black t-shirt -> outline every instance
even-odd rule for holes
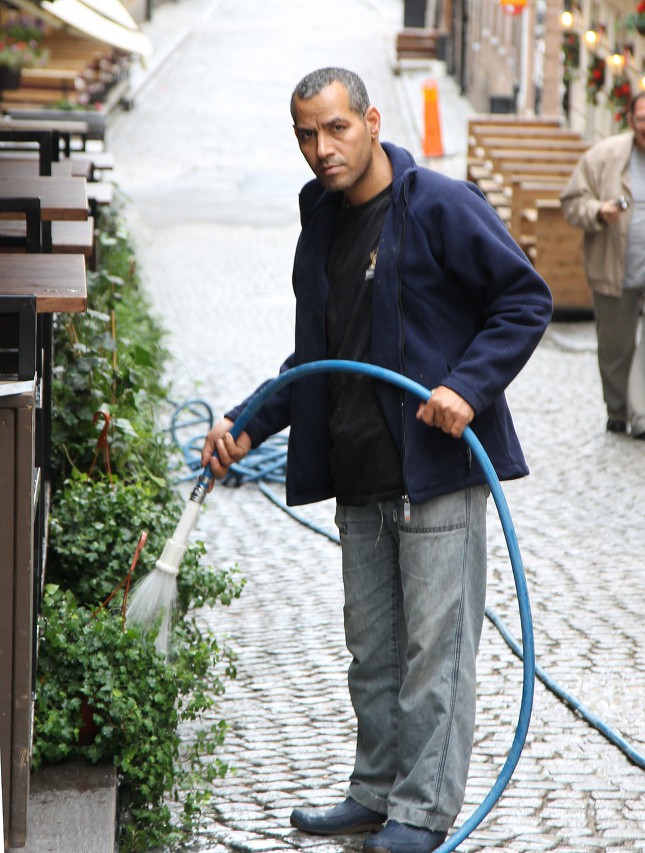
[[[330,435],[329,457],[335,494],[341,503],[357,505],[400,497],[403,493],[402,465],[400,455],[386,422],[371,377],[342,373],[331,375],[329,415]],[[365,204],[353,207],[344,202],[338,217],[327,261],[327,271],[330,287],[326,308],[326,324],[328,357],[370,362],[372,286],[379,240],[384,220],[391,201],[391,186]]]

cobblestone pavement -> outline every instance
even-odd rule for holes
[[[403,143],[419,156],[420,73],[391,74],[391,40],[403,17],[400,0],[329,0],[324,4],[290,0],[181,0],[159,7],[148,30],[163,60],[143,75],[133,111],[114,116],[107,141],[117,160],[116,178],[129,197],[129,216],[148,290],[169,334],[175,398],[204,397],[218,413],[275,372],[291,346],[293,307],[289,273],[297,234],[297,192],[309,174],[291,134],[288,101],[293,84],[308,71],[322,64],[344,64],[361,72],[384,119],[383,137]],[[228,688],[217,712],[229,720],[230,732],[220,755],[237,769],[214,787],[213,807],[196,847],[204,852],[305,850],[311,853],[359,850],[361,837],[327,840],[304,836],[289,827],[288,816],[294,805],[331,803],[342,797],[352,761],[353,717],[347,695],[338,546],[290,519],[252,487],[216,491],[209,497],[199,530],[214,565],[238,565],[248,582],[239,602],[201,614],[238,652],[238,678]],[[644,549],[645,447],[625,437],[605,434],[592,324],[553,324],[536,353],[507,393],[533,476],[504,486],[524,558],[534,616],[538,662],[554,680],[645,753]],[[459,849],[466,851],[645,851],[645,773],[538,683],[529,739],[515,776],[492,813]],[[522,668],[491,623],[486,622],[480,651],[478,729],[462,822],[486,795],[510,747],[519,707]],[[439,78],[445,157],[427,164],[462,177],[467,107],[438,63],[430,71]],[[519,638],[516,600],[502,532],[493,507],[490,511],[488,604]],[[329,502],[304,509],[306,516],[331,531],[333,510]]]

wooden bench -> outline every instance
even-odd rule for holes
[[[533,139],[525,139],[494,136],[485,136],[477,138],[477,143],[472,150],[472,156],[476,159],[485,161],[488,151],[496,149],[503,149],[510,152],[517,152],[516,156],[522,155],[526,152],[535,152],[539,155],[543,151],[556,151],[561,152],[572,151],[581,154],[588,148],[588,143],[579,138],[575,139],[555,137],[537,137]]]
[[[77,99],[76,94],[62,89],[21,86],[20,88],[13,90],[2,90],[2,108],[7,110],[16,105],[35,108],[50,105],[56,105],[63,101],[67,101],[71,103],[77,103]]]
[[[39,162],[35,152],[28,151],[21,154],[17,152],[5,152],[0,150],[0,175],[5,171],[10,170],[12,174],[22,174],[29,175],[38,174]],[[63,159],[51,163],[51,175],[59,177],[65,176],[70,177],[82,177],[88,180],[91,175],[91,161],[78,161],[67,159]]]
[[[485,193],[490,202],[510,228],[512,197],[512,181],[515,174],[508,171],[504,173],[503,169],[509,155],[516,152],[503,149],[493,149],[488,152],[490,158],[483,168],[488,178],[479,175],[475,181]],[[572,171],[580,156],[579,152],[543,150],[534,150],[535,159],[543,165],[552,167],[551,173],[546,172],[542,173],[553,177],[555,172],[562,171],[564,177]],[[469,177],[473,172],[469,168]]]
[[[483,136],[478,139],[478,143],[474,150],[475,156],[484,156],[492,149],[500,149],[510,152],[517,152],[521,154],[525,152],[560,151],[564,152],[571,151],[581,153],[588,149],[588,143],[579,138],[539,137],[532,139],[526,139],[515,137],[493,136]]]
[[[528,117],[521,117],[513,114],[474,115],[468,119],[467,130],[468,149],[467,153],[469,164],[473,166],[477,165],[473,153],[476,137],[485,136],[504,136],[526,138],[536,132],[558,133],[562,128],[560,120],[556,118]],[[468,176],[473,181],[476,178]]]
[[[485,193],[505,192],[510,200],[512,194],[512,181],[519,180],[528,182],[535,181],[551,182],[568,181],[574,167],[571,163],[541,163],[518,161],[507,161],[499,165],[498,171],[493,174],[487,172],[488,178],[483,178],[476,182]]]
[[[498,163],[498,170],[495,175],[499,183],[509,184],[513,179],[534,180],[548,180],[552,178],[568,178],[571,174],[575,165],[570,162],[542,162],[518,160],[510,160]]]
[[[545,280],[552,291],[555,308],[555,316],[564,316],[574,314],[591,315],[593,311],[593,303],[592,292],[588,285],[583,265],[582,247],[583,235],[582,231],[569,225],[564,217],[559,200],[553,199],[540,199],[536,202],[535,241],[535,251],[534,264],[536,270]]]
[[[21,74],[21,84],[26,85],[39,87],[68,88],[74,89],[77,85],[77,81],[79,74],[77,69],[65,67],[44,67],[42,68],[23,68]]]
[[[569,167],[572,171],[583,153],[579,151],[533,150],[523,152],[523,158],[527,163],[534,162],[538,164],[560,167]],[[518,155],[517,149],[489,149],[488,154],[488,160],[492,174],[503,173],[505,162],[517,161],[521,159]]]
[[[514,178],[511,187],[511,213],[509,225],[509,230],[522,249],[530,256],[530,250],[535,247],[535,224],[537,216],[536,206],[538,201],[544,199],[554,199],[558,200],[566,182],[562,180],[558,181],[526,181]]]
[[[114,157],[111,152],[103,150],[104,151],[72,151],[70,159],[74,167],[78,166],[79,169],[85,168],[89,168],[90,176],[93,181],[96,177],[95,173],[113,170],[115,164]]]
[[[57,254],[83,254],[87,257],[92,257],[94,250],[95,239],[94,220],[91,216],[86,221],[72,222],[52,222],[52,236],[53,252]]]
[[[528,163],[536,163],[551,164],[555,163],[575,165],[588,147],[587,143],[581,140],[549,140],[545,138],[530,141],[504,140],[498,137],[485,137],[481,140],[486,144],[477,147],[473,155],[467,157],[467,178],[476,182],[488,179],[503,169],[503,160],[516,162],[522,160]]]
[[[97,220],[100,218],[100,208],[107,207],[112,204],[114,192],[113,183],[97,181],[99,182],[88,182],[86,186],[89,209],[92,217]]]
[[[438,30],[422,28],[415,28],[409,27],[397,33],[396,38],[396,54],[397,60],[406,59],[435,59],[438,55],[438,44],[442,35]]]
[[[473,116],[468,123],[469,156],[467,163],[467,177],[481,188],[507,225],[510,231],[552,290],[556,314],[579,313],[589,314],[593,308],[592,294],[587,284],[582,261],[582,233],[568,225],[562,213],[559,197],[573,170],[588,146],[578,134],[561,127],[556,119],[523,119],[511,116]]]
[[[486,125],[473,125],[469,132],[467,154],[472,157],[478,147],[514,147],[515,143],[524,143],[533,142],[540,145],[543,141],[558,144],[567,142],[583,142],[580,134],[574,131],[564,130],[560,128],[547,126],[525,127],[514,127],[510,126],[494,127]]]
[[[582,152],[587,147],[579,133],[562,127],[558,120],[554,119],[507,117],[502,118],[474,116],[468,120],[467,178],[476,182],[490,181],[492,175],[489,160],[489,150],[505,150],[512,159],[534,159],[531,153],[551,149],[561,151],[569,150]],[[514,150],[518,152],[514,155],[510,153]]]
[[[485,126],[499,128],[507,126],[515,128],[562,128],[562,121],[557,117],[527,116],[522,116],[515,114],[501,114],[493,113],[491,114],[477,114],[469,117],[467,124],[468,133],[471,134],[473,126]]]
[[[442,59],[444,55],[446,34],[438,30],[433,29],[408,27],[397,33],[395,40],[395,61],[392,66],[395,74],[400,73],[404,62],[409,60],[426,62],[433,59]]]
[[[110,89],[129,73],[130,56],[94,40],[59,30],[51,30],[43,41],[43,46],[49,53],[46,67],[23,70],[20,88],[13,90],[3,90],[2,95],[2,106],[6,111],[19,106],[31,109],[54,106],[62,102],[78,104],[80,99],[105,100]]]
[[[504,123],[484,121],[479,121],[475,119],[469,119],[468,126],[468,135],[485,135],[516,136],[525,138],[530,134],[532,138],[543,136],[558,136],[576,138],[580,138],[580,134],[560,125],[557,121],[545,121],[517,119],[511,122],[508,121]]]
[[[488,148],[478,156],[467,159],[467,175],[468,179],[480,184],[491,180],[504,184],[506,175],[514,173],[504,163],[508,162],[517,163],[524,160],[528,167],[532,164],[546,166],[569,167],[571,172],[588,146],[584,143],[579,146],[562,148],[553,146],[522,148]]]
[[[2,101],[9,105],[8,109],[17,104],[23,105],[40,106],[65,102],[72,104],[77,104],[80,97],[88,91],[89,86],[83,75],[84,68],[79,69],[48,67],[22,70],[20,85],[17,89],[2,91]]]
[[[89,258],[93,255],[95,235],[93,218],[89,217],[86,221],[57,221],[51,223],[52,241],[52,253],[57,254],[82,254]],[[13,245],[2,247],[2,241],[25,240],[26,226],[25,221],[0,219],[0,252],[7,251],[13,253],[20,251]]]
[[[71,139],[71,146],[74,151],[85,149],[88,139],[105,142],[106,112],[97,110],[93,108],[71,110],[65,109],[19,106],[14,106],[7,111],[10,119],[17,122],[28,121],[41,121],[57,125],[61,122],[66,125],[71,119],[75,122],[82,122],[85,126],[85,131]]]

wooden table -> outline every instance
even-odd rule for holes
[[[86,121],[59,119],[38,119],[4,118],[0,120],[0,129],[12,131],[50,131],[54,136],[54,144],[57,152],[60,146],[60,140],[62,139],[66,156],[71,154],[71,136],[79,136],[85,140],[89,132],[89,126]],[[58,159],[57,154],[53,159]]]
[[[39,198],[41,203],[41,221],[82,221],[88,218],[88,203],[85,179],[78,177],[65,177],[33,176],[21,174],[14,175],[4,174],[0,170],[0,199],[27,198]],[[15,214],[3,216],[0,212],[0,218],[15,218]]]
[[[13,152],[5,152],[0,149],[0,175],[10,176],[26,175],[39,176],[39,163],[37,151]],[[52,162],[52,168],[51,175],[55,177],[82,177],[89,180],[92,172],[92,163],[91,159],[66,158],[59,161]]]
[[[56,313],[76,313],[85,311],[87,306],[87,289],[85,263],[83,255],[13,254],[0,254],[0,294],[18,296],[35,295],[37,313],[47,314]]]
[[[87,122],[74,119],[50,119],[28,118],[0,118],[0,126],[9,130],[57,130],[63,133],[87,133]]]
[[[46,130],[57,131],[62,134],[85,135],[88,131],[88,123],[84,121],[72,120],[42,119],[1,118],[0,121],[0,128],[9,130],[13,129],[20,130]]]

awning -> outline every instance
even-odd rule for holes
[[[12,0],[13,4],[55,26],[63,24],[81,33],[125,52],[138,55],[145,58],[149,57],[154,50],[148,37],[140,31],[135,21],[119,0],[43,0],[39,3],[28,0]]]
[[[82,33],[126,52],[148,57],[152,54],[152,45],[149,39],[138,29],[137,25],[128,12],[118,0],[42,0],[41,7],[61,21]]]

